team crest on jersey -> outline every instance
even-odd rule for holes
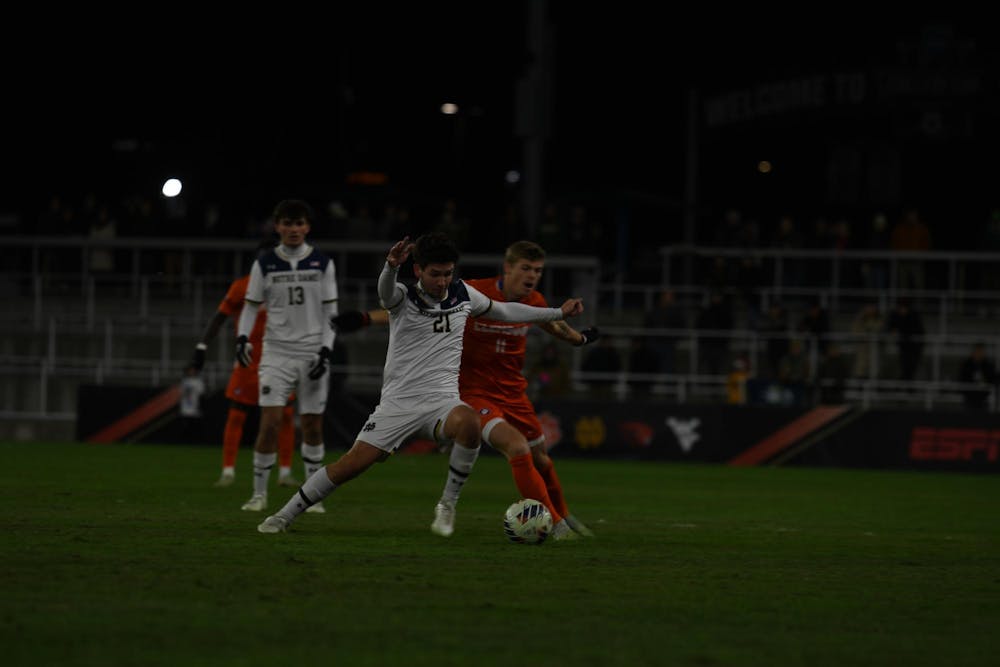
[[[485,407],[480,409],[480,411],[479,411],[481,415],[486,415],[490,413],[491,412],[490,408]]]
[[[373,422],[369,422],[367,423],[366,423],[362,430],[365,432],[369,432],[375,429],[377,425]]]

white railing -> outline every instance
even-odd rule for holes
[[[760,369],[765,336],[741,321],[733,331],[651,330],[638,325],[665,286],[675,290],[692,317],[708,291],[703,284],[682,280],[701,276],[698,263],[720,257],[728,259],[755,258],[766,268],[765,279],[755,286],[731,284],[724,289],[762,313],[770,302],[820,299],[834,316],[852,314],[859,303],[876,302],[884,314],[899,297],[917,298],[927,318],[923,367],[917,379],[900,388],[891,363],[895,357],[890,337],[864,338],[834,330],[829,337],[840,342],[848,355],[861,345],[868,346],[873,370],[868,377],[847,379],[846,398],[869,406],[888,400],[929,407],[953,405],[965,386],[958,384],[952,369],[976,342],[986,342],[990,358],[1000,358],[1000,332],[977,333],[1000,309],[1000,291],[992,291],[993,269],[1000,267],[1000,253],[911,253],[837,252],[670,247],[662,250],[663,263],[660,283],[631,285],[617,280],[602,282],[602,265],[592,257],[549,257],[541,290],[551,299],[578,293],[591,305],[583,319],[616,340],[624,362],[631,339],[647,337],[675,337],[680,356],[673,374],[648,374],[625,367],[613,377],[614,396],[625,398],[637,382],[648,381],[652,395],[674,400],[722,399],[725,375],[704,374],[699,366],[698,351],[706,337],[725,335],[731,354],[746,354],[752,369]],[[14,414],[69,415],[72,411],[54,403],[53,386],[56,381],[162,383],[181,376],[192,346],[232,278],[247,271],[257,243],[246,239],[125,239],[97,241],[84,238],[4,238],[20,262],[8,265],[0,275],[9,301],[0,315],[0,372],[6,388],[0,398],[0,417]],[[366,308],[375,306],[374,281],[388,245],[384,242],[321,240],[317,243],[335,257],[344,307]],[[341,369],[361,388],[378,388],[382,369],[378,359]],[[497,272],[502,256],[467,254],[460,261],[462,273],[470,278]],[[90,250],[109,247],[118,253],[122,271],[108,275],[89,271]],[[854,285],[846,277],[872,261],[885,264],[886,287]],[[788,263],[800,260],[829,267],[824,278],[788,285]],[[900,262],[924,262],[924,287],[899,284]],[[587,349],[570,351],[575,389],[583,392],[593,377],[579,370]],[[229,368],[218,363],[208,374],[209,384],[223,385]],[[218,337],[217,359],[229,359],[231,342],[226,335]],[[819,367],[814,345],[808,361],[813,372]],[[85,353],[75,348],[74,336],[85,341]],[[38,400],[21,400],[26,392]],[[142,343],[142,353],[129,349]],[[980,323],[970,331],[969,320]]]

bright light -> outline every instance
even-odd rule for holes
[[[459,109],[457,105],[453,103],[443,103],[440,110],[444,114],[449,115],[453,115],[458,113]]]
[[[165,181],[161,191],[164,196],[170,198],[178,196],[182,189],[182,184],[180,180],[175,178],[170,178]]]
[[[765,174],[771,172],[772,166],[770,162],[766,160],[763,160],[758,163],[757,167],[759,172]]]
[[[505,180],[507,184],[513,185],[519,182],[521,178],[521,174],[516,170],[508,170],[505,175]]]

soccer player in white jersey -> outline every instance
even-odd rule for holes
[[[380,400],[348,453],[311,476],[283,508],[257,526],[260,533],[283,533],[298,515],[377,462],[384,460],[412,435],[452,445],[448,477],[431,531],[449,537],[454,530],[454,509],[460,492],[478,456],[481,433],[478,414],[459,398],[458,379],[466,319],[489,314],[490,319],[518,322],[546,322],[560,320],[583,312],[581,299],[569,299],[559,308],[534,307],[512,302],[495,302],[453,275],[459,254],[454,244],[442,233],[429,233],[411,243],[407,237],[393,245],[378,280],[379,301],[389,314],[389,340]],[[413,252],[416,283],[409,287],[397,281],[398,268]]]
[[[247,511],[261,511],[267,508],[267,494],[270,471],[275,462],[283,408],[294,391],[302,433],[301,455],[306,467],[307,477],[322,467],[325,448],[323,437],[323,416],[329,391],[325,375],[336,335],[328,319],[337,312],[338,291],[333,260],[306,242],[313,214],[310,205],[298,200],[284,200],[276,206],[273,217],[280,244],[257,259],[252,266],[238,328],[236,359],[244,367],[250,364],[252,347],[248,339],[261,304],[265,304],[268,313],[259,368],[259,386],[260,426],[254,449],[254,479],[252,496],[241,508]],[[309,509],[314,512],[324,512],[322,504],[315,504]]]

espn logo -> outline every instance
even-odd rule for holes
[[[997,462],[1000,457],[1000,431],[981,429],[940,429],[928,427],[913,428],[910,441],[909,456],[911,460],[930,461],[976,461]]]

